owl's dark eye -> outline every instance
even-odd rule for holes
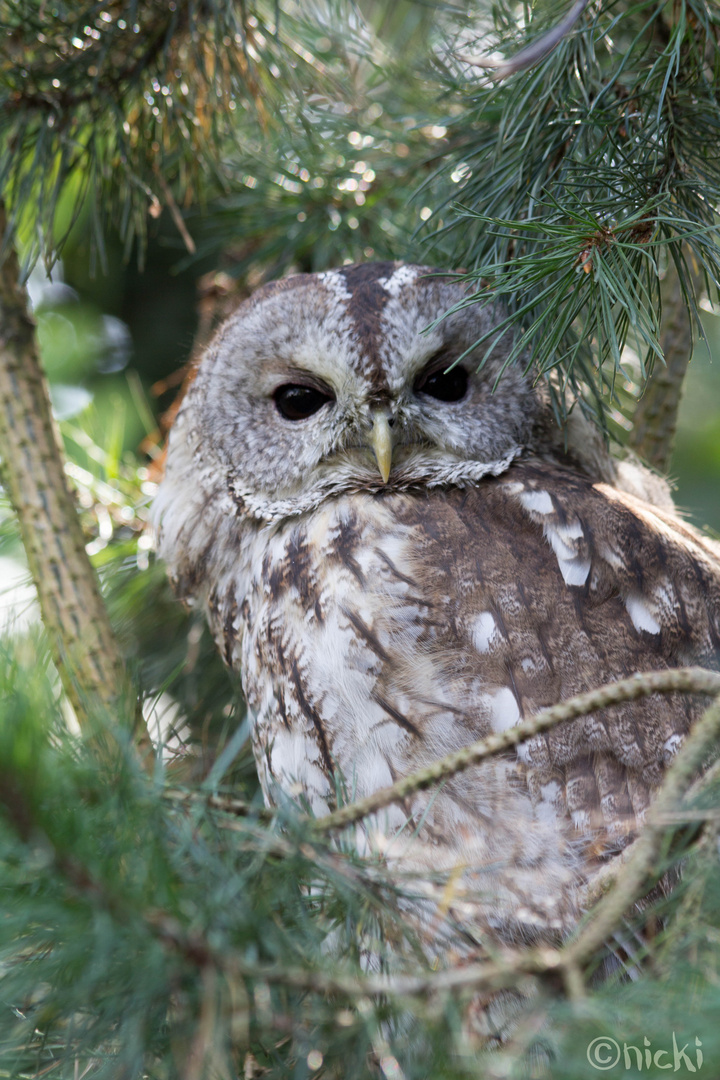
[[[437,371],[425,378],[417,387],[417,392],[426,394],[440,401],[447,402],[454,402],[459,401],[466,395],[468,384],[468,372],[464,367],[457,365],[447,372]]]
[[[274,398],[278,410],[283,417],[292,421],[303,420],[318,412],[325,404],[333,400],[332,396],[312,387],[300,385],[287,384],[281,386],[275,391]]]

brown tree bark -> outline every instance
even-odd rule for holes
[[[27,291],[20,283],[17,257],[11,248],[0,266],[0,455],[3,481],[18,517],[21,535],[54,660],[66,692],[82,726],[87,727],[93,703],[135,723],[135,699],[116,638],[111,627],[95,573],[85,549],[85,540],[73,497],[64,473],[64,456],[60,436],[53,418],[46,382],[41,366],[34,321],[29,309]],[[0,238],[5,235],[7,225],[4,205],[0,201]],[[139,740],[149,746],[144,728]]]

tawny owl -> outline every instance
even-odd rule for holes
[[[476,341],[492,325],[493,313],[473,303],[439,319],[467,294],[462,283],[417,266],[377,263],[288,278],[260,289],[225,322],[209,348],[170,435],[166,475],[155,506],[160,548],[179,596],[203,607],[226,663],[242,672],[260,778],[267,803],[303,796],[318,816],[334,807],[338,791],[360,798],[450,752],[577,693],[642,670],[696,663],[717,667],[720,655],[720,548],[677,518],[663,484],[642,468],[614,463],[589,424],[577,417],[561,432],[542,389],[520,365],[510,365],[498,380],[510,343],[503,337],[482,367]],[[577,918],[583,884],[626,844],[703,702],[657,696],[570,723],[456,777],[442,788],[383,811],[357,837],[408,866],[455,873],[456,918],[490,928],[499,938],[517,941],[562,934]]]

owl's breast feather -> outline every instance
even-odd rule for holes
[[[604,488],[571,469],[524,461],[501,476],[462,490],[346,495],[328,500],[316,510],[273,526],[250,529],[214,587],[210,618],[229,664],[240,667],[254,723],[254,746],[266,798],[304,795],[317,815],[334,807],[339,776],[348,800],[366,795],[492,731],[500,731],[566,697],[631,673],[717,657],[720,568],[697,534],[629,496]],[[665,698],[622,706],[566,725],[461,775],[434,794],[419,793],[409,805],[393,805],[368,823],[359,840],[410,866],[445,871],[464,866],[465,891],[491,893],[488,919],[559,928],[576,918],[576,889],[602,858],[625,845],[697,711],[696,704]],[[410,817],[419,828],[396,838]]]

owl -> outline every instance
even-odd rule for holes
[[[321,817],[343,800],[362,798],[447,754],[579,693],[639,671],[697,663],[717,668],[720,657],[720,547],[677,517],[664,483],[639,465],[617,463],[578,409],[562,429],[553,416],[547,385],[522,363],[507,363],[512,340],[499,329],[490,351],[476,343],[502,319],[457,278],[411,264],[371,263],[287,278],[261,288],[225,322],[208,348],[169,437],[166,474],[154,506],[159,548],[179,597],[202,608],[227,665],[241,672],[260,782],[268,805],[291,798]],[[438,874],[455,884],[424,922],[437,934],[438,915],[474,941],[527,942],[557,939],[577,923],[588,884],[635,836],[656,788],[703,705],[702,699],[654,696],[570,722],[367,819],[357,828],[357,846],[426,879],[429,906]]]

